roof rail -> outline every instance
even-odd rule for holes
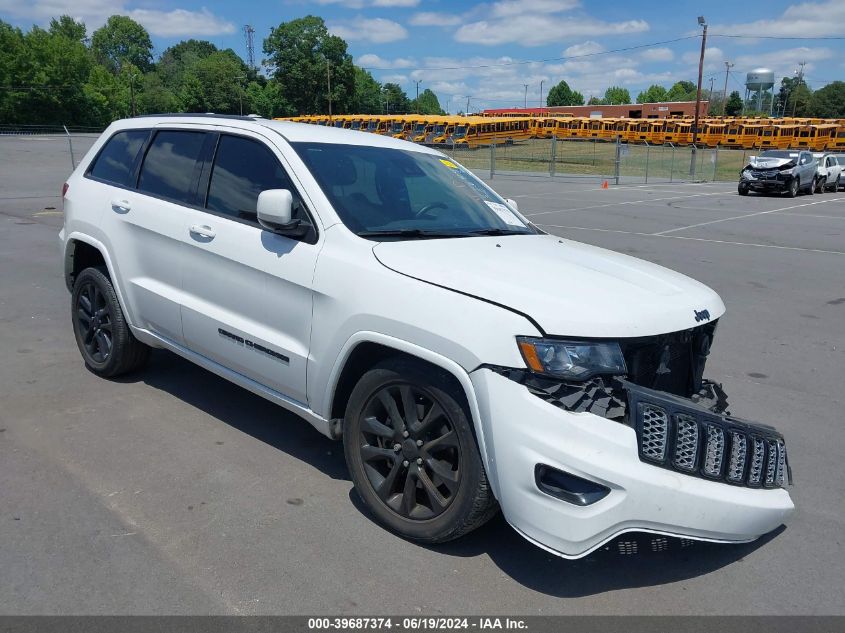
[[[134,118],[174,117],[185,118],[217,118],[250,121],[256,120],[256,115],[249,116],[245,115],[217,114],[213,113],[160,113],[156,114],[149,114],[139,115]]]

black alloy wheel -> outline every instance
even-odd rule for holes
[[[134,371],[145,364],[149,356],[150,348],[137,340],[129,329],[113,286],[104,268],[85,268],[76,278],[73,289],[71,303],[73,329],[79,350],[87,367],[96,374],[103,377],[111,377]]]
[[[421,361],[401,356],[385,358],[363,373],[349,395],[343,425],[344,454],[355,490],[376,521],[403,537],[425,543],[439,543],[456,539],[481,525],[497,513],[498,507],[487,478],[476,440],[471,416],[463,389],[449,373]]]
[[[367,478],[374,491],[387,506],[402,517],[415,520],[431,519],[443,513],[453,501],[460,485],[462,451],[453,423],[448,414],[431,393],[420,387],[405,382],[385,386],[373,393],[364,408],[359,432],[360,452]]]
[[[79,330],[87,356],[96,364],[104,364],[112,353],[113,341],[111,312],[103,294],[93,281],[85,281],[80,287],[75,307]]]

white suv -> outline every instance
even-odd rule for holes
[[[165,348],[299,415],[330,438],[342,438],[353,485],[379,522],[407,538],[430,543],[453,539],[484,523],[500,506],[508,522],[527,539],[563,557],[580,557],[624,532],[643,531],[720,542],[747,542],[777,527],[794,509],[784,485],[789,476],[783,437],[772,428],[731,417],[722,388],[702,375],[723,303],[709,287],[654,264],[543,233],[479,179],[441,152],[399,140],[347,130],[252,118],[192,115],[138,118],[112,123],[65,184],[61,247],[76,339],[86,365],[105,378],[141,368],[151,347]]]

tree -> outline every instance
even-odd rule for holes
[[[814,92],[810,98],[809,107],[810,115],[815,117],[830,118],[845,118],[845,82],[841,81],[835,81]]]
[[[385,83],[382,87],[382,98],[384,105],[384,111],[387,113],[406,113],[410,111],[410,101],[405,93],[397,83]]]
[[[441,115],[446,113],[441,109],[438,98],[434,92],[427,88],[419,95],[419,100],[415,99],[410,102],[410,110],[415,113],[424,114],[430,114]]]
[[[145,28],[127,16],[113,15],[108,20],[104,26],[94,32],[91,39],[91,48],[98,62],[108,67],[115,74],[119,73],[122,66],[127,63],[131,64],[144,72],[150,71],[152,63],[152,43],[149,35]]]
[[[241,58],[230,49],[217,51],[205,58],[199,60],[186,70],[183,83],[184,89],[180,97],[184,110],[191,112],[212,112],[226,114],[239,114],[244,100],[244,91],[246,83],[246,66]]]
[[[273,76],[279,85],[281,95],[299,114],[327,112],[329,100],[327,73],[331,72],[331,99],[333,112],[345,112],[354,100],[355,74],[351,56],[347,52],[347,44],[342,38],[329,34],[322,18],[309,15],[280,25],[271,29],[269,37],[264,40],[263,49],[273,70]]]
[[[667,90],[662,86],[656,84],[651,86],[646,90],[638,94],[636,101],[638,104],[649,103],[654,103],[665,102],[667,99]]]
[[[689,81],[678,81],[668,91],[665,96],[665,101],[678,102],[682,102],[695,101],[697,97],[697,85]]]
[[[736,116],[742,113],[743,109],[743,101],[738,91],[733,91],[729,96],[725,108],[725,113],[729,116]]]
[[[604,105],[607,103],[603,100],[605,99],[599,98],[598,96],[592,95],[587,102],[587,105]]]
[[[266,118],[271,118],[281,116],[290,116],[296,114],[290,104],[285,101],[281,95],[278,83],[272,80],[262,82],[261,79],[250,82],[246,89],[246,100],[249,104],[249,112],[258,114]]]
[[[354,69],[354,97],[349,107],[354,113],[371,114],[382,113],[382,87],[380,83],[374,79],[370,72],[356,66]]]
[[[158,72],[155,71],[145,74],[141,83],[140,92],[137,98],[137,111],[142,114],[150,114],[175,112],[179,110],[179,102],[175,93],[166,86],[161,76]]]
[[[558,84],[552,87],[548,92],[546,106],[561,106],[584,105],[584,100],[583,95],[577,91],[573,91],[565,80],[561,80]]]
[[[605,91],[603,100],[605,104],[627,104],[631,103],[631,97],[629,91],[623,87],[615,86],[611,86]]]
[[[168,48],[162,54],[156,68],[164,83],[172,89],[177,89],[187,69],[219,50],[213,43],[203,40],[188,39]]]
[[[810,104],[813,94],[809,87],[804,83],[799,83],[789,93],[786,105],[786,109],[785,116],[789,116],[804,117],[809,116],[810,110]]]
[[[61,15],[58,19],[52,18],[48,29],[51,34],[65,37],[69,40],[81,43],[85,43],[87,39],[87,30],[84,22],[75,20],[71,17],[67,15]]]

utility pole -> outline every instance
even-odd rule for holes
[[[135,74],[130,72],[129,77],[130,96],[131,108],[131,116],[134,117],[136,116],[136,110],[134,88],[134,83],[136,78]]]
[[[725,60],[726,73],[725,74],[725,82],[724,86],[723,99],[721,111],[722,116],[725,116],[726,112],[726,107],[728,95],[727,94],[727,90],[728,82],[730,71],[734,64]]]
[[[798,64],[800,68],[798,71],[797,80],[793,89],[793,92],[796,92],[798,87],[803,83],[803,78],[804,68],[808,62],[803,61]],[[793,111],[792,116],[795,117],[797,105],[797,93],[793,101]]]
[[[332,114],[332,103],[331,84],[330,67],[330,63],[327,58],[327,79],[328,101],[328,112],[329,120],[331,120]]]
[[[238,90],[239,98],[239,112],[242,117],[243,113],[243,96],[244,90],[242,80],[244,80],[248,77],[241,75],[243,76],[236,76],[235,79],[238,85],[239,91]]]
[[[470,103],[471,96],[467,96],[467,103],[466,108],[465,115],[469,115]]]
[[[543,105],[543,88],[544,80],[540,80],[540,106],[542,109]]]
[[[527,95],[529,84],[524,84],[525,93],[524,104],[524,108],[527,109]]]
[[[714,84],[715,76],[711,76],[710,79],[710,88],[708,96],[708,100],[710,105],[712,105],[713,95],[713,88]]]
[[[420,113],[419,96],[419,84],[423,81],[421,80],[413,80],[415,81],[416,89],[416,101],[415,99],[416,107],[416,113],[418,114]]]
[[[698,24],[703,27],[701,48],[698,73],[696,104],[694,116],[694,123],[692,141],[690,171],[690,175],[694,180],[696,168],[696,157],[697,151],[696,144],[698,139],[699,117],[699,113],[701,101],[701,95],[703,72],[703,68],[706,45],[707,30],[708,26],[703,16],[698,16]]]

